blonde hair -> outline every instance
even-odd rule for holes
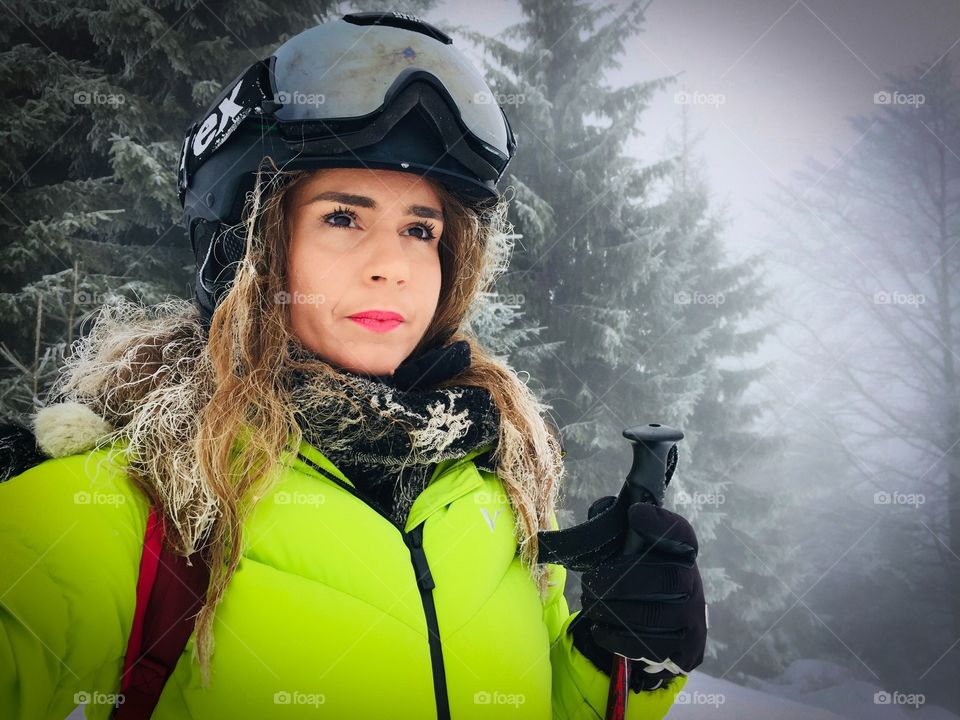
[[[98,309],[89,335],[77,341],[49,397],[86,403],[116,428],[104,442],[125,441],[128,475],[162,514],[167,539],[176,553],[186,556],[203,549],[211,565],[211,581],[196,623],[195,659],[199,659],[204,684],[208,683],[214,613],[241,558],[244,519],[277,475],[271,472],[287,447],[297,448],[303,438],[288,393],[280,380],[291,368],[344,380],[338,371],[326,363],[290,351],[300,343],[289,327],[289,305],[272,300],[285,290],[290,200],[295,189],[319,171],[266,171],[261,166],[238,228],[246,234],[247,254],[237,266],[234,283],[213,314],[207,334],[194,303],[176,298],[147,307],[124,300]],[[537,565],[537,530],[550,528],[563,474],[559,437],[543,415],[551,406],[542,404],[509,366],[486,351],[472,333],[463,331],[477,300],[506,268],[512,248],[505,198],[474,208],[439,184],[433,183],[443,205],[444,229],[440,244],[442,282],[436,314],[414,353],[437,344],[468,340],[473,362],[463,373],[434,387],[465,385],[488,389],[500,413],[500,430],[494,461],[515,513],[519,554],[544,599],[548,587],[545,566]]]

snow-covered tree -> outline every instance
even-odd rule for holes
[[[4,8],[7,21],[0,26],[0,77],[4,122],[0,166],[4,192],[0,196],[0,332],[3,361],[0,371],[0,415],[21,416],[30,411],[58,368],[58,359],[81,330],[82,318],[117,293],[149,303],[170,295],[191,296],[193,257],[181,222],[176,193],[176,166],[185,128],[225,85],[251,63],[266,56],[286,38],[342,12],[370,9],[364,1],[344,10],[330,0],[226,2],[222,0],[186,5],[178,0],[156,0],[146,3],[87,0],[65,4],[46,0],[11,0]],[[417,14],[434,3],[414,0],[395,8]]]
[[[508,183],[514,188],[513,221],[522,237],[511,270],[502,280],[506,292],[525,298],[522,307],[528,321],[544,328],[539,338],[545,353],[525,364],[552,408],[567,452],[566,505],[582,520],[590,502],[602,495],[616,493],[624,481],[633,454],[621,431],[632,425],[659,422],[681,428],[688,434],[680,448],[681,465],[667,503],[692,519],[704,548],[700,559],[709,601],[718,603],[738,588],[733,561],[722,550],[734,544],[718,530],[729,508],[711,506],[698,500],[724,493],[734,502],[738,460],[748,449],[759,458],[771,442],[755,434],[749,422],[757,410],[741,397],[759,370],[736,370],[722,364],[755,350],[767,329],[743,327],[743,320],[764,301],[754,262],[729,263],[722,250],[721,221],[712,215],[705,185],[695,175],[690,147],[683,146],[675,157],[645,163],[626,154],[623,146],[641,127],[642,114],[657,92],[672,83],[668,77],[613,88],[604,77],[607,69],[619,67],[625,41],[643,27],[643,3],[633,1],[615,9],[569,0],[561,3],[521,2],[524,19],[495,39],[471,35],[489,54],[488,73],[517,133],[519,149]],[[717,628],[707,652],[714,657],[742,628]],[[577,606],[579,589],[573,577],[568,587],[570,605]]]
[[[960,331],[960,156],[960,85],[955,61],[948,55],[888,77],[875,96],[876,110],[850,119],[856,142],[831,164],[811,161],[775,208],[784,230],[785,263],[796,272],[816,304],[806,303],[803,313],[784,311],[804,341],[807,362],[831,368],[831,391],[818,396],[818,415],[843,459],[833,473],[840,477],[852,542],[867,534],[848,554],[857,560],[856,571],[823,582],[834,593],[831,612],[853,654],[887,682],[934,696],[950,686],[960,661],[952,644],[960,634]],[[939,648],[941,656],[918,653],[918,647]],[[856,598],[869,598],[869,616]],[[852,602],[835,602],[839,594]]]

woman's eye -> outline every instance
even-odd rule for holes
[[[355,215],[342,211],[336,211],[327,215],[323,218],[326,223],[338,227],[349,228],[355,219]],[[335,221],[339,220],[345,220],[347,221],[344,223]]]
[[[434,226],[426,223],[418,223],[418,224],[408,229],[411,230],[419,230],[423,233],[414,236],[426,242],[435,238],[434,230]]]
[[[353,229],[353,224],[358,218],[357,213],[345,208],[339,208],[323,216],[323,222],[328,225],[333,227],[349,229]],[[412,236],[425,242],[433,240],[436,236],[434,232],[435,227],[432,223],[421,222],[407,229],[413,231],[420,231]]]

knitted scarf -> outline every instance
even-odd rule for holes
[[[430,480],[435,464],[443,460],[462,457],[472,450],[498,440],[499,414],[488,389],[466,386],[431,389],[439,381],[454,377],[470,365],[470,347],[468,341],[458,341],[448,346],[435,348],[401,364],[392,375],[365,375],[349,371],[326,361],[351,382],[338,383],[334,393],[328,385],[328,377],[295,371],[290,374],[291,398],[297,408],[296,416],[306,441],[322,452],[370,501],[403,527],[411,505]],[[477,457],[478,466],[493,471],[489,452]],[[306,349],[297,348],[297,354],[319,357]]]

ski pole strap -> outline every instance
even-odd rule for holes
[[[157,508],[152,507],[147,522],[137,587],[136,609],[126,652],[120,694],[111,716],[112,720],[147,720],[152,714],[193,630],[196,615],[203,604],[209,579],[209,567],[199,550],[188,558],[175,554],[164,542],[163,520]]]
[[[627,509],[631,499],[625,482],[611,503],[609,495],[596,501],[595,505],[607,506],[583,523],[566,529],[538,532],[538,563],[554,563],[582,573],[622,547],[628,525]]]
[[[601,497],[590,508],[602,507],[597,514],[580,524],[567,529],[551,531],[538,531],[539,548],[537,562],[559,564],[581,573],[594,566],[598,560],[606,559],[613,552],[621,550],[625,541],[625,533],[628,527],[627,509],[631,502],[631,495],[626,480],[617,495]],[[667,455],[665,471],[665,487],[669,485],[677,465],[678,455],[677,445],[673,445]]]

